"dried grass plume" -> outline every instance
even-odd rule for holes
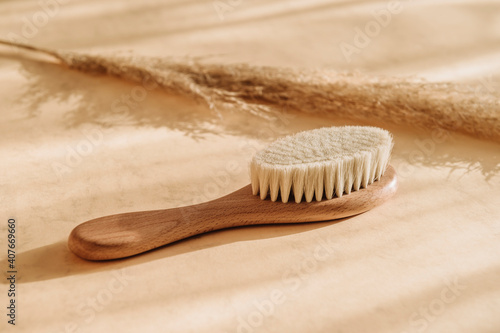
[[[390,78],[341,73],[324,70],[302,70],[283,68],[250,66],[246,64],[206,64],[193,60],[186,59],[178,61],[167,58],[133,58],[79,54],[75,52],[50,50],[14,42],[0,40],[0,44],[42,53],[56,58],[61,65],[90,74],[108,75],[139,83],[149,82],[156,84],[171,94],[182,95],[207,104],[211,109],[232,108],[263,116],[273,111],[286,108],[308,113],[327,114],[342,118],[361,119],[407,125],[424,128],[440,128],[489,140],[500,141],[500,97],[498,93],[488,93],[479,95],[469,87],[451,83],[432,83],[417,79]]]

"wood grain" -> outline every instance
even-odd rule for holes
[[[381,179],[365,188],[337,198],[309,203],[281,202],[273,202],[269,199],[263,200],[253,195],[250,184],[230,194],[215,200],[195,205],[171,209],[136,212],[119,214],[102,217],[85,222],[74,228],[69,237],[68,246],[76,255],[89,260],[107,260],[131,256],[192,236],[215,230],[239,226],[265,224],[311,222],[332,220],[354,215],[370,210],[390,198],[397,190],[397,176],[393,167],[389,166]]]

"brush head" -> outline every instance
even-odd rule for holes
[[[387,131],[376,127],[358,126],[345,126],[324,128],[301,132],[278,140],[256,154],[250,164],[252,189],[254,195],[260,194],[260,199],[266,199],[269,193],[272,201],[276,201],[280,195],[282,202],[288,202],[291,192],[298,204],[304,196],[306,202],[311,202],[314,196],[318,202],[324,198],[331,199],[335,195],[340,198],[344,193],[349,194],[352,190],[356,191],[379,179],[385,171],[388,164],[393,144],[392,135]]]

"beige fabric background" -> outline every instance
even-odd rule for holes
[[[5,278],[0,284],[1,332],[374,332],[500,332],[500,144],[428,129],[428,133],[386,124],[375,124],[393,131],[396,143],[392,160],[400,175],[400,189],[393,200],[367,213],[341,221],[296,225],[249,227],[211,233],[129,259],[103,263],[82,261],[67,250],[66,239],[72,228],[85,220],[113,213],[174,207],[219,197],[249,183],[247,168],[252,152],[277,137],[302,130],[353,122],[292,113],[270,122],[235,111],[216,116],[202,107],[155,90],[145,92],[138,86],[106,77],[85,76],[4,47],[0,49],[0,194],[1,272],[6,272],[6,221],[13,216],[18,222],[18,315],[15,329],[6,323],[7,287]],[[496,1],[401,1],[401,10],[348,62],[339,48],[341,42],[352,44],[357,30],[373,20],[373,12],[387,9],[389,1],[221,1],[216,4],[226,10],[221,18],[211,0],[180,1],[107,1],[83,0],[54,2],[44,1],[4,1],[0,3],[0,37],[18,35],[21,40],[44,47],[90,52],[170,56],[203,56],[208,61],[360,71],[380,75],[422,76],[430,80],[455,80],[474,86],[479,94],[500,89],[500,3]],[[49,17],[40,4],[48,4]]]

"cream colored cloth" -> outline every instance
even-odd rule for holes
[[[16,327],[7,324],[7,279],[2,279],[0,298],[2,332],[334,332],[498,332],[500,328],[500,174],[500,145],[430,129],[426,132],[365,121],[392,131],[395,141],[392,162],[399,174],[400,188],[393,200],[367,213],[340,221],[293,225],[248,227],[217,232],[184,241],[129,259],[102,263],[82,261],[68,251],[65,240],[74,226],[91,218],[122,212],[176,207],[220,197],[249,183],[248,164],[253,153],[276,137],[322,126],[355,124],[341,119],[326,119],[293,112],[269,122],[234,110],[219,117],[202,107],[155,90],[110,78],[90,76],[20,56],[16,51],[0,47],[0,170],[1,180],[0,237],[1,269],[6,275],[7,219],[17,220],[17,310]],[[5,1],[0,4],[0,34],[44,47],[89,52],[173,56],[202,56],[219,63],[244,62],[262,65],[353,70],[382,75],[421,76],[431,80],[456,80],[473,86],[478,94],[500,88],[500,26],[498,1],[400,1],[400,7],[385,1],[158,1],[40,1]]]

